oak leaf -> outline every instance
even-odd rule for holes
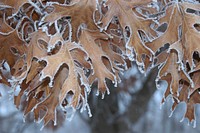
[[[46,16],[44,20],[46,22],[52,23],[59,19],[63,17],[71,17],[70,20],[71,18],[72,36],[72,41],[78,41],[77,37],[78,33],[78,30],[82,24],[85,24],[88,29],[93,30],[97,29],[97,28],[94,22],[93,17],[94,11],[96,10],[97,6],[96,0],[81,0],[77,1],[72,3],[74,4],[66,5],[62,5],[54,4],[52,5],[54,9],[51,13]]]
[[[108,11],[104,14],[102,18],[98,23],[101,24],[100,27],[101,28],[105,30],[106,30],[109,25],[111,21],[114,17],[117,17],[121,26],[123,30],[123,34],[126,35],[125,30],[128,27],[130,29],[130,33],[129,38],[126,43],[126,47],[129,49],[127,54],[132,55],[132,47],[136,55],[136,60],[139,65],[143,64],[142,55],[144,54],[148,56],[149,56],[150,59],[152,54],[151,50],[146,47],[139,34],[139,31],[144,31],[146,35],[147,34],[150,36],[148,37],[152,36],[151,34],[155,35],[156,34],[150,27],[152,20],[140,17],[136,15],[132,10],[138,6],[150,3],[152,1],[150,0],[141,1],[137,0],[132,0],[128,1],[122,0],[108,0],[105,2],[105,6],[108,7]]]
[[[1,0],[0,3],[0,5],[4,6],[8,6],[12,8],[13,8],[13,12],[16,13],[20,8],[20,7],[26,3],[30,3],[29,2],[28,0],[17,0],[19,1],[11,0]]]
[[[100,92],[105,93],[106,90],[109,94],[109,91],[106,85],[106,78],[116,83],[116,77],[113,72],[114,70],[113,65],[114,67],[114,65],[110,57],[103,51],[101,47],[99,47],[97,43],[95,41],[99,39],[108,39],[108,36],[105,34],[101,33],[98,31],[92,31],[84,29],[83,30],[82,28],[79,42],[88,54],[88,55],[91,60],[93,68],[92,67],[93,71],[92,73],[89,77],[90,83],[93,83],[97,78],[98,84],[98,90],[99,88]],[[103,62],[103,58],[105,58],[109,61],[111,66],[111,70],[108,69]]]
[[[24,41],[20,39],[16,30],[13,31],[7,35],[0,34],[0,43],[1,41],[0,48],[1,51],[0,58],[1,63],[3,61],[7,61],[7,62],[10,66],[12,68],[19,57],[19,56],[23,56],[21,55],[25,54],[26,50],[26,46]],[[13,39],[10,39],[11,38]]]

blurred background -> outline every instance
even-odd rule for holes
[[[63,116],[62,111],[58,112],[58,119],[57,126],[53,126],[51,122],[41,131],[42,123],[34,123],[31,113],[28,117],[24,118],[22,113],[16,109],[13,103],[13,99],[9,99],[13,93],[11,89],[5,86],[1,85],[1,90],[3,95],[0,100],[0,133],[61,133],[189,133],[200,133],[200,114],[197,112],[200,112],[200,108],[196,105],[196,121],[192,123],[188,123],[188,119],[183,119],[186,109],[186,107],[184,103],[179,104],[173,114],[170,110],[173,102],[169,96],[164,103],[165,104],[161,104],[163,94],[167,86],[166,82],[159,82],[156,88],[155,80],[158,70],[155,68],[145,76],[139,72],[138,68],[133,64],[131,68],[122,75],[122,82],[117,86],[119,87],[114,87],[111,83],[107,82],[110,89],[110,95],[106,95],[104,99],[101,98],[101,96],[96,96],[97,91],[94,85],[88,100],[91,109],[92,117],[88,117],[88,111],[81,112],[77,111],[71,121],[66,120]],[[195,127],[196,122],[196,129]]]

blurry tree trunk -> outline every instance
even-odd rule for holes
[[[132,99],[131,100],[130,104],[127,108],[125,112],[123,114],[119,114],[118,97],[118,93],[120,93],[119,89],[120,90],[127,89],[125,88],[119,88],[109,87],[111,92],[110,96],[105,96],[105,98],[103,101],[100,96],[96,99],[95,100],[96,96],[92,93],[89,100],[91,106],[91,110],[93,115],[93,117],[89,119],[89,121],[91,128],[91,132],[94,133],[127,133],[131,132],[131,125],[138,121],[141,116],[145,113],[147,109],[148,103],[149,102],[151,97],[155,91],[156,89],[155,83],[155,79],[157,74],[157,68],[156,68],[148,74],[145,80],[142,84],[142,86],[140,90],[135,93],[131,94]],[[130,80],[132,78],[130,78],[126,80]]]

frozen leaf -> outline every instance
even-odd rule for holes
[[[140,17],[136,15],[137,14],[133,12],[133,9],[138,6],[146,4],[151,2],[151,0],[140,1],[138,0],[132,0],[128,1],[122,0],[109,0],[105,2],[105,6],[108,7],[108,10],[102,18],[98,23],[103,25],[100,26],[100,27],[106,30],[109,25],[114,17],[117,17],[121,26],[123,30],[123,33],[126,37],[126,29],[129,28],[130,30],[130,35],[127,37],[129,38],[126,43],[126,45],[128,48],[129,49],[127,54],[132,54],[132,51],[129,50],[133,48],[133,49],[136,55],[136,57],[135,57],[138,64],[141,65],[142,62],[143,64],[142,56],[143,54],[149,56],[147,57],[151,58],[151,50],[146,47],[139,34],[139,31],[142,31],[147,35],[151,36],[151,34],[155,35],[155,33],[150,27],[152,20],[145,18]]]
[[[10,65],[11,69],[19,57],[19,56],[23,56],[21,55],[25,54],[26,47],[25,42],[20,39],[16,30],[13,31],[7,35],[0,34],[0,48],[1,52],[0,55],[0,59],[1,63],[3,61],[8,61],[6,62]]]
[[[14,104],[23,111],[25,116],[29,113],[33,112],[35,120],[39,122],[43,120],[45,125],[52,120],[56,126],[58,110],[69,113],[67,109],[72,108],[73,110],[81,108],[81,112],[87,108],[90,115],[89,106],[87,102],[87,98],[91,90],[90,87],[96,80],[98,89],[102,94],[102,98],[104,97],[106,90],[109,94],[109,89],[106,82],[110,79],[116,86],[120,79],[120,74],[130,66],[132,59],[136,62],[141,72],[144,72],[158,66],[159,70],[157,81],[164,80],[169,84],[164,95],[163,102],[167,96],[171,95],[174,101],[173,110],[181,102],[187,103],[187,111],[185,115],[191,122],[194,118],[194,106],[199,103],[199,89],[200,59],[199,55],[200,49],[199,44],[200,24],[199,20],[200,3],[192,1],[185,1],[163,0],[158,1],[152,0],[73,0],[20,0],[16,1],[10,0],[1,0],[0,5],[0,61],[1,65],[0,78],[0,83],[13,87],[14,95]],[[8,64],[7,69],[5,64]]]
[[[12,8],[13,8],[13,12],[15,13],[19,10],[22,5],[25,5],[23,4],[30,2],[27,0],[16,0],[18,1],[12,0],[1,0],[0,3],[0,5],[7,6],[8,6]]]
[[[171,50],[169,55],[168,56],[168,57],[165,62],[164,62],[162,67],[161,67],[158,75],[160,76],[158,77],[169,76],[172,78],[167,78],[168,86],[171,87],[167,89],[170,89],[171,94],[173,94],[177,96],[179,95],[178,88],[179,90],[179,85],[181,80],[188,81],[186,82],[190,83],[190,79],[188,74],[181,68],[181,63],[177,62],[179,61],[178,57],[178,53],[174,50]]]
[[[59,19],[63,17],[70,17],[71,21],[72,33],[72,40],[75,41],[73,40],[77,41],[78,30],[81,25],[84,24],[85,24],[88,29],[93,30],[97,29],[97,28],[94,22],[93,18],[93,14],[97,7],[97,5],[96,0],[80,0],[77,2],[75,2],[71,5],[62,5],[54,4],[52,5],[54,9],[53,10],[50,14],[45,17],[44,21],[52,23]]]
[[[90,68],[90,64],[86,62],[87,56],[79,45],[75,43],[63,41],[60,37],[61,45],[58,50],[55,44],[52,44],[57,42],[52,41],[53,36],[47,36],[45,32],[36,32],[40,34],[35,34],[33,40],[30,41],[29,48],[29,53],[27,57],[27,71],[24,72],[25,77],[22,78],[21,90],[18,96],[15,97],[15,102],[16,106],[19,106],[23,96],[27,92],[26,97],[28,98],[28,102],[25,111],[25,115],[31,111],[33,111],[35,115],[35,120],[40,120],[38,119],[44,120],[44,126],[51,120],[56,124],[56,111],[58,106],[61,106],[64,110],[67,105],[76,108],[80,107],[80,103],[84,103],[82,106],[84,107],[85,102],[85,97],[83,92],[88,91],[87,87],[89,87],[89,84],[85,75],[84,70],[80,67]],[[63,104],[66,100],[68,94],[72,95],[72,100],[67,103],[68,104]],[[55,51],[47,52],[48,50],[48,46],[57,50]],[[46,112],[45,116],[41,116],[39,112],[42,110]],[[73,54],[79,51],[82,56],[74,56]],[[42,39],[46,45],[41,45],[39,39]],[[79,62],[81,66],[75,63]]]
[[[113,57],[110,57],[103,51],[101,47],[97,46],[99,45],[95,43],[95,40],[102,39],[108,39],[108,36],[105,34],[101,33],[98,31],[92,31],[84,29],[82,29],[81,32],[80,38],[80,42],[79,42],[87,52],[92,64],[93,68],[93,73],[92,73],[89,78],[91,84],[92,83],[97,79],[98,83],[98,89],[104,94],[107,89],[106,82],[106,78],[114,82],[116,82],[116,77],[113,72],[114,70],[113,65],[114,67],[114,65],[111,59]],[[110,66],[111,64],[111,70],[108,69],[103,62],[104,57],[109,63]],[[107,45],[106,43],[105,45]]]

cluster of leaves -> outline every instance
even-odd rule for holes
[[[199,13],[200,9],[200,5],[198,1],[156,0],[62,0],[0,0],[0,56],[1,68],[0,75],[1,77],[0,82],[13,88],[15,93],[14,102],[17,107],[23,106],[25,117],[28,113],[33,112],[36,121],[44,120],[44,126],[51,120],[56,124],[56,118],[57,110],[62,110],[67,113],[69,108],[82,110],[89,109],[87,101],[87,97],[91,90],[91,85],[95,83],[98,84],[98,93],[102,93],[102,99],[106,91],[109,95],[109,90],[106,84],[106,80],[111,80],[116,86],[120,81],[120,73],[127,69],[127,65],[129,61],[135,61],[142,72],[149,70],[155,66],[159,66],[159,71],[157,81],[163,80],[167,81],[168,85],[163,101],[170,95],[174,99],[173,110],[179,102],[185,102],[187,105],[187,111],[185,115],[190,121],[194,120],[194,105],[200,102],[199,86],[200,80],[200,62],[199,53],[200,47],[198,43],[200,40],[200,18]]]

